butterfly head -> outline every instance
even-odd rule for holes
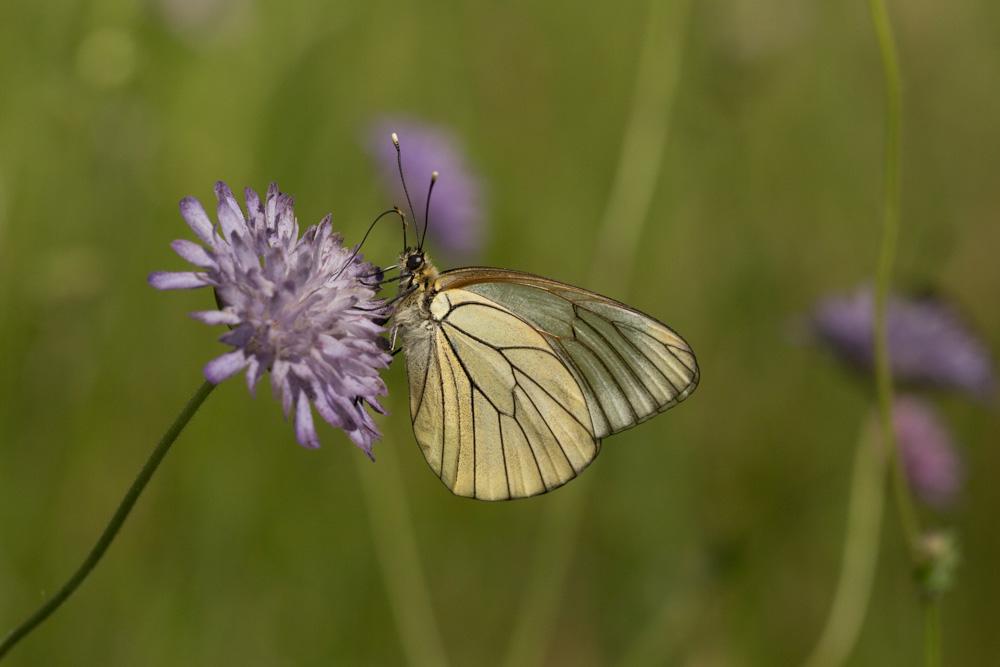
[[[438,272],[424,251],[420,248],[408,248],[404,250],[399,259],[399,269],[404,279],[400,282],[404,289],[424,288],[438,278]]]

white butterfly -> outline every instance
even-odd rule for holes
[[[430,467],[454,494],[485,500],[504,500],[532,496],[555,489],[576,477],[598,455],[602,438],[629,428],[676,405],[695,391],[700,373],[691,347],[668,326],[626,305],[584,289],[526,273],[483,267],[459,268],[439,273],[423,252],[423,239],[417,248],[406,248],[398,261],[400,287],[392,317],[393,342],[399,333],[405,355],[410,394],[410,412],[415,436]]]

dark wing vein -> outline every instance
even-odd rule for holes
[[[522,391],[532,405],[541,420],[544,424],[563,455],[569,467],[573,472],[575,477],[577,473],[561,442],[554,432],[544,415],[539,409],[534,400],[529,393],[520,383],[516,375],[515,382],[522,390]],[[528,379],[537,387],[546,393],[544,389],[528,376],[523,375]],[[557,405],[563,406],[557,402]]]
[[[671,379],[660,369],[658,364],[653,360],[628,337],[622,333],[618,322],[612,322],[612,325],[618,330],[622,337],[626,342],[634,351],[648,362],[660,377],[668,383],[675,393],[675,397],[682,392]]]
[[[577,317],[577,319],[582,322],[599,337],[602,339],[607,346],[612,351],[636,382],[636,383],[648,397],[653,405],[657,405],[659,403],[646,386],[644,381],[639,377],[635,370],[616,347],[611,342],[604,333],[582,318]],[[602,319],[613,326],[614,323],[606,318]],[[618,331],[618,335],[622,338],[624,337]],[[574,312],[577,307],[574,303]]]
[[[512,368],[532,381],[532,383],[537,387],[557,405],[579,425],[592,435],[593,427],[588,426],[579,420],[579,418],[565,405],[554,396],[544,387],[538,383],[527,373],[517,365],[507,359]],[[520,385],[515,374],[515,384]]]
[[[472,388],[478,391],[489,404],[499,413],[503,412],[489,397],[476,382],[462,360],[455,346],[447,332],[442,330],[442,332],[452,352],[458,361]],[[466,335],[470,335],[458,327],[449,323],[452,327]],[[491,346],[494,349],[500,351],[497,347]]]
[[[629,397],[628,393],[622,385],[618,378],[594,347],[590,346],[576,335],[578,324],[583,324],[599,336],[601,334],[597,330],[584,320],[578,317],[573,322],[574,339],[584,347],[590,351],[607,373],[613,383],[619,390],[635,421],[639,421],[639,416]],[[625,365],[631,370],[626,363]]]
[[[422,407],[426,393],[432,353],[436,350],[436,346],[428,342],[428,348],[427,361],[424,368],[424,375],[421,393],[416,409],[411,414],[411,425],[415,425],[416,419]]]
[[[543,473],[534,450],[534,446],[517,417],[517,403],[515,400],[514,405],[514,411],[513,420],[523,435],[529,451],[536,466],[543,488],[548,489],[546,482],[544,473]]]
[[[470,378],[470,392],[472,435],[473,444],[472,449],[473,456],[472,467],[473,497],[477,497],[477,468],[476,464],[477,458],[476,414],[475,409],[475,400],[474,392],[479,390],[473,388],[472,381]],[[468,377],[469,375],[460,358],[458,358],[456,352],[456,357]],[[449,347],[451,343],[449,339]],[[454,347],[452,349],[454,354]]]
[[[448,368],[451,378],[454,391],[456,408],[455,412],[456,418],[456,427],[458,432],[458,436],[456,448],[456,459],[460,459],[461,453],[461,409],[459,405],[459,396],[458,392],[457,379],[454,367],[448,359]],[[444,403],[444,381],[443,374],[441,374],[442,412],[441,417],[442,421],[440,430],[441,432],[441,465],[439,478],[443,480],[444,466],[446,423],[446,415]],[[437,343],[437,332],[435,332],[435,348]],[[458,469],[458,461],[456,461],[456,477]]]
[[[530,375],[504,355],[503,351],[510,349],[526,349],[544,352],[551,355],[562,364],[567,363],[564,359],[549,350],[538,347],[522,346],[500,347],[492,344],[458,326],[451,322],[444,321],[444,323],[472,339],[500,353],[511,367],[530,378]],[[593,425],[589,426],[581,422],[572,411],[543,387],[532,381],[535,385],[574,419],[578,424],[589,432],[593,432]],[[444,334],[452,350],[462,366],[471,383],[479,389],[461,360],[451,339],[446,332]],[[484,397],[497,412],[502,412],[499,407],[494,404],[484,392],[480,391]],[[457,308],[468,304],[458,304]],[[533,329],[529,323],[524,323]]]
[[[550,334],[544,334],[551,336],[555,339],[555,344],[559,345],[565,355],[565,359],[561,358],[556,355],[562,364],[569,363],[576,372],[576,374],[579,378],[587,387],[594,398],[593,403],[601,414],[609,429],[611,422],[609,416],[601,403],[599,399],[599,395],[585,374],[570,354],[561,343],[561,337]],[[596,435],[597,428],[596,423],[592,429]]]
[[[502,416],[500,412],[496,410],[498,423],[498,431],[500,438],[501,451],[504,467],[508,498],[511,497],[511,491],[509,471],[506,455],[503,431]]]
[[[642,330],[624,323],[622,325],[648,338],[663,347],[666,351],[673,358],[692,374],[693,376],[697,376],[697,371],[686,363],[683,359],[670,350],[675,349],[691,354],[690,350],[686,350],[669,344]]]
[[[458,309],[470,306],[479,306],[493,309],[506,315],[511,315],[520,320],[533,329],[537,330],[538,329],[518,316],[511,310],[493,304],[480,301],[466,301],[450,307],[448,313],[446,313],[443,319],[448,317],[452,312]],[[449,299],[449,306],[451,303]]]

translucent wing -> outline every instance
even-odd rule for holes
[[[411,414],[416,438],[431,468],[455,494],[487,500],[504,500],[541,494],[571,480],[597,456],[600,443],[594,434],[586,399],[575,379],[541,333],[505,308],[467,290],[450,290],[437,294],[431,308],[438,322],[430,336],[407,348],[407,368],[410,384]]]
[[[660,322],[622,303],[583,289],[532,275],[499,269],[465,268],[444,273],[439,286],[445,293],[457,289],[470,291],[507,309],[536,329],[573,374],[585,397],[590,413],[595,437],[602,438],[629,428],[677,404],[693,392],[699,379],[697,362],[689,345],[674,331]]]
[[[434,322],[431,335],[407,344],[407,366],[410,383],[411,413],[416,437],[431,468],[455,494],[489,500],[524,497],[548,491],[572,479],[596,457],[602,437],[630,427],[676,404],[694,391],[698,378],[697,365],[688,345],[668,327],[620,303],[575,287],[526,274],[496,269],[465,268],[443,273],[431,309]]]

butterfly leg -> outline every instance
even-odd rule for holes
[[[399,326],[397,325],[392,327],[390,341],[390,352],[393,357],[400,352],[402,348],[397,348],[396,345],[397,338]]]

